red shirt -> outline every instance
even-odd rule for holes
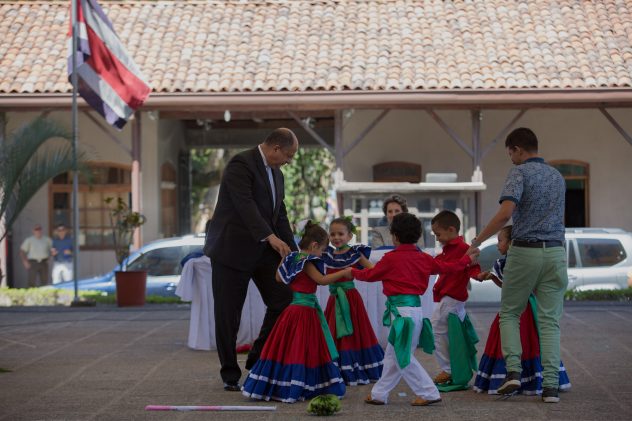
[[[466,301],[468,297],[467,287],[470,278],[479,274],[481,270],[479,265],[477,264],[460,271],[448,273],[440,271],[439,277],[433,289],[433,298],[435,302],[439,302],[445,295],[460,301]],[[435,257],[437,260],[445,263],[450,262],[457,262],[463,257],[470,246],[460,236],[450,241],[444,245],[442,253]]]
[[[446,263],[437,260],[428,254],[420,251],[414,244],[402,244],[392,251],[385,254],[382,258],[373,268],[361,269],[352,268],[352,273],[355,279],[368,282],[383,281],[383,294],[387,296],[404,294],[421,295],[427,290],[429,276],[437,273],[457,270],[462,271],[472,262],[468,256],[464,256],[457,262]]]

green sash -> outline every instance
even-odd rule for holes
[[[394,347],[398,364],[402,369],[409,365],[410,359],[412,336],[414,329],[414,323],[411,317],[402,317],[396,307],[421,307],[421,301],[419,295],[395,295],[387,297],[386,305],[386,309],[383,316],[383,326],[391,326],[388,338],[388,342]],[[396,318],[391,322],[392,316]]]
[[[434,337],[433,330],[431,322],[428,318],[423,318],[423,325],[418,344],[418,347],[422,349],[425,353],[429,354],[433,354],[435,347]]]
[[[479,339],[467,314],[462,322],[456,314],[451,313],[448,317],[448,332],[450,361],[452,380],[450,383],[436,385],[440,392],[447,392],[459,390],[465,390],[469,388],[468,384],[477,368],[476,351],[475,345]]]
[[[335,297],[336,336],[339,339],[353,334],[353,328],[349,303],[346,295],[346,291],[356,288],[353,281],[346,281],[344,282],[339,282],[329,285],[330,294]]]
[[[336,360],[338,357],[338,353],[326,320],[315,294],[302,293],[294,291],[293,294],[293,299],[291,304],[310,307],[316,309],[320,322],[321,326],[330,354],[332,360]]]

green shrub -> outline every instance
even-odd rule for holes
[[[565,299],[575,301],[624,301],[624,302],[632,300],[632,288],[626,288],[628,289],[608,290],[588,290],[584,291],[570,290],[565,293]]]
[[[54,306],[56,305],[69,306],[74,299],[74,291],[50,288],[0,288],[0,307],[23,306]],[[78,291],[80,300],[93,301],[99,304],[116,304],[116,297],[100,291]],[[183,303],[179,297],[167,297],[151,295],[146,297],[146,303],[153,304],[174,304]]]

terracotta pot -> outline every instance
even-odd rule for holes
[[[115,271],[116,291],[116,297],[118,307],[135,306],[143,306],[145,302],[147,272],[143,271]]]

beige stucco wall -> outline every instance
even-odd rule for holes
[[[547,160],[571,159],[590,163],[590,225],[596,227],[617,227],[632,231],[632,186],[632,148],[597,109],[564,110],[537,109],[530,110],[516,123],[515,127],[524,126],[532,128],[539,137],[541,155]],[[423,176],[428,172],[456,172],[460,181],[469,181],[472,174],[472,160],[438,125],[425,111],[393,110],[345,158],[343,167],[346,181],[372,181],[372,166],[376,163],[388,161],[405,161],[421,164]],[[482,167],[487,190],[482,193],[482,218],[484,224],[492,217],[497,208],[497,200],[507,173],[511,166],[505,151],[503,137],[483,160]],[[481,125],[481,142],[484,147],[505,127],[517,112],[516,110],[484,110]],[[471,146],[471,117],[468,111],[441,110],[437,113],[467,144]],[[354,111],[345,123],[343,135],[345,145],[349,145],[381,111]],[[632,109],[609,110],[628,132],[632,134]]]
[[[165,149],[179,148],[168,144],[176,138],[163,139],[159,147],[158,138],[158,120],[151,119],[143,112],[141,127],[142,145],[141,143],[142,212],[147,218],[147,222],[142,228],[142,239],[144,243],[163,237],[159,231],[160,164],[159,158]],[[36,223],[41,223],[46,233],[50,233],[49,220],[49,190],[47,185],[41,189],[23,211],[13,228],[13,249],[14,285],[23,287],[26,283],[26,273],[19,258],[19,247],[22,241],[31,234],[31,228]],[[131,165],[131,156],[108,136],[87,117],[80,112],[79,127],[79,146],[88,153],[92,160]],[[80,257],[79,278],[108,272],[116,265],[113,251],[82,251]],[[7,133],[36,117],[40,113],[7,113]],[[131,142],[132,124],[130,123],[121,131],[107,129],[119,139],[131,150]],[[71,113],[55,112],[49,116],[71,128]],[[102,120],[99,115],[91,113],[97,119]]]
[[[541,154],[546,160],[573,159],[590,163],[590,226],[620,227],[632,232],[632,188],[629,181],[632,177],[632,148],[596,109],[579,110],[529,110],[515,125],[533,128],[541,142]],[[469,181],[472,174],[472,160],[437,124],[425,111],[392,110],[345,159],[344,166],[345,178],[349,181],[370,181],[372,177],[372,165],[379,162],[399,160],[420,163],[424,175],[428,172],[457,172],[460,181]],[[182,122],[148,118],[147,112],[142,115],[142,211],[149,219],[143,228],[143,243],[162,237],[160,207],[160,169],[163,162],[171,162],[177,169],[177,156],[184,139]],[[32,226],[39,221],[48,233],[48,185],[36,194],[14,226],[14,271],[16,285],[25,285],[26,274],[18,257],[18,249],[23,239],[30,235]],[[482,218],[485,223],[497,209],[497,200],[510,164],[501,140],[482,161],[486,191],[482,193]],[[90,120],[81,114],[80,121],[80,145],[96,160],[131,165],[131,157]],[[115,264],[113,252],[84,251],[81,255],[79,277],[90,276],[110,270]],[[484,147],[515,116],[515,110],[482,111],[481,138]],[[343,135],[345,145],[349,145],[380,111],[354,111],[345,123]],[[451,128],[469,145],[471,136],[470,112],[443,110],[438,113]],[[38,115],[37,113],[7,113],[8,124],[7,133]],[[632,109],[610,110],[628,132],[632,133]],[[129,123],[122,132],[109,129],[131,149],[131,125]],[[50,115],[70,127],[70,113],[57,112]]]

